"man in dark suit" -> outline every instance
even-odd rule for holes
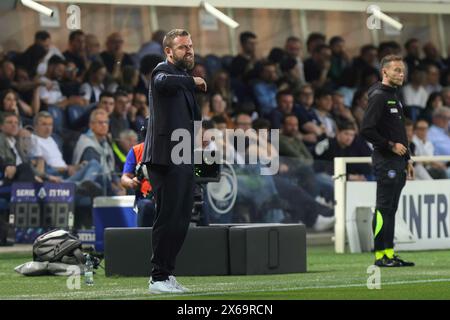
[[[167,33],[164,39],[163,44],[166,60],[158,65],[154,70],[151,77],[149,98],[150,112],[149,124],[146,137],[143,161],[146,165],[149,179],[152,183],[156,199],[156,214],[153,227],[152,242],[153,250],[152,263],[153,267],[149,288],[150,293],[182,293],[188,290],[178,283],[173,275],[176,257],[184,241],[190,221],[193,205],[194,175],[193,153],[194,145],[194,121],[201,120],[200,110],[194,98],[194,93],[197,88],[206,92],[206,83],[202,78],[189,76],[187,71],[192,69],[194,65],[194,52],[190,35],[186,30],[176,29]],[[172,157],[172,149],[177,145],[179,141],[171,141],[172,135],[176,129],[183,129],[190,134],[190,156],[185,163],[177,164]]]

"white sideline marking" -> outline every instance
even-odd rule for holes
[[[302,287],[282,288],[278,288],[274,287],[270,288],[271,290],[258,289],[256,290],[236,290],[213,292],[209,292],[187,293],[181,295],[183,296],[188,296],[211,295],[224,295],[231,294],[248,293],[252,293],[272,291],[295,291],[315,289],[335,289],[342,288],[361,287],[365,287],[368,285],[365,283],[363,284],[354,284],[338,285],[316,286]],[[381,283],[382,286],[389,285],[413,284],[422,283],[431,283],[446,282],[450,282],[450,278],[446,279],[417,280],[407,281],[401,281],[389,282]],[[174,295],[159,295],[154,298],[170,297],[174,297]]]
[[[322,286],[315,286],[299,287],[283,288],[271,287],[266,289],[244,290],[208,291],[193,292],[189,293],[164,295],[160,294],[150,294],[147,289],[117,289],[101,291],[95,291],[91,292],[87,291],[78,291],[66,293],[48,294],[22,295],[2,297],[0,295],[0,299],[32,299],[30,298],[47,299],[65,298],[74,297],[83,298],[103,296],[102,298],[113,297],[120,298],[120,294],[123,297],[142,294],[146,298],[173,298],[179,296],[187,297],[191,296],[214,295],[224,295],[246,293],[254,293],[272,291],[297,291],[315,289],[333,289],[359,287],[366,287],[367,283],[357,283],[355,284],[332,285]],[[450,278],[442,279],[429,279],[405,281],[398,281],[382,283],[382,287],[384,286],[408,284],[429,283],[450,282]],[[120,293],[119,295],[114,295]]]

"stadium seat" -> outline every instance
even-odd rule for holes
[[[70,128],[75,129],[76,129],[75,126],[77,120],[82,116],[85,111],[86,113],[87,108],[80,106],[76,105],[72,105],[67,108],[67,117]]]
[[[210,77],[212,76],[218,71],[222,69],[222,63],[220,58],[216,55],[212,54],[209,54],[205,56],[205,66],[207,70]]]
[[[57,106],[50,105],[52,106],[48,106],[48,112],[52,115],[54,122],[53,129],[54,127],[54,132],[60,134],[62,133],[65,126],[65,122],[64,111],[60,108]]]

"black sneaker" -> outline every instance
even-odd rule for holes
[[[383,258],[375,260],[374,265],[380,267],[397,267],[399,266],[397,262],[393,259],[389,259],[385,254],[383,257]]]
[[[412,262],[405,261],[399,258],[399,256],[395,255],[394,256],[392,260],[396,262],[397,263],[399,267],[411,267],[416,265]]]

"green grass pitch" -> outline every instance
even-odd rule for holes
[[[403,258],[416,262],[416,267],[404,268],[381,269],[381,289],[367,289],[367,280],[369,276],[367,269],[373,261],[373,254],[335,254],[332,247],[308,247],[308,272],[303,274],[292,274],[253,276],[228,276],[182,277],[177,278],[181,283],[191,289],[192,293],[181,295],[152,295],[147,293],[147,278],[105,277],[103,269],[99,269],[95,277],[95,285],[87,288],[82,281],[80,290],[69,290],[66,285],[67,278],[54,276],[26,277],[18,274],[13,270],[15,266],[31,260],[31,254],[0,254],[0,299],[173,299],[221,299],[253,300],[276,299],[287,300],[298,299],[450,299],[450,255],[448,251],[409,252],[402,254]]]

